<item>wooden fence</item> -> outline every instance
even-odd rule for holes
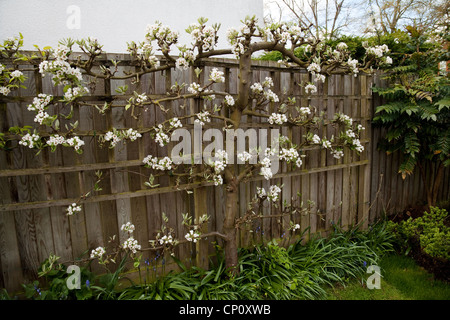
[[[166,119],[160,109],[153,106],[136,111],[136,119],[124,110],[125,100],[117,102],[102,115],[94,107],[81,105],[75,109],[72,120],[61,120],[61,127],[70,122],[79,121],[78,132],[85,142],[84,153],[78,156],[71,148],[59,148],[53,153],[47,148],[37,155],[35,151],[18,145],[17,141],[13,141],[10,149],[0,152],[0,286],[12,290],[20,289],[20,284],[35,278],[38,267],[51,253],[61,257],[61,261],[71,263],[97,247],[105,245],[116,234],[121,242],[127,237],[120,229],[121,224],[131,221],[136,226],[135,237],[144,248],[148,247],[148,240],[154,239],[162,223],[161,213],[167,213],[169,224],[182,239],[184,232],[180,215],[188,211],[193,217],[206,213],[212,217],[207,228],[212,231],[222,229],[225,189],[211,185],[182,184],[175,190],[173,177],[159,178],[160,187],[153,189],[144,187],[149,172],[142,164],[142,159],[149,154],[163,156],[168,154],[168,147],[159,148],[147,132],[137,141],[119,145],[113,149],[99,145],[97,136],[113,127],[142,129],[150,127]],[[243,214],[257,187],[283,183],[282,199],[288,201],[299,193],[304,201],[312,200],[310,214],[294,217],[303,230],[309,229],[310,233],[328,233],[333,222],[345,227],[359,222],[366,226],[384,210],[400,210],[422,197],[423,191],[416,175],[403,181],[396,171],[398,159],[379,152],[375,147],[382,131],[372,128],[370,123],[374,107],[379,101],[370,91],[374,81],[372,76],[333,75],[319,88],[318,93],[308,98],[298,84],[309,80],[309,74],[302,70],[284,68],[273,62],[255,61],[252,68],[254,81],[263,81],[268,75],[274,79],[274,93],[293,96],[305,106],[309,104],[324,112],[331,119],[336,111],[345,112],[366,128],[361,140],[366,150],[359,156],[348,151],[343,159],[337,160],[325,151],[317,148],[307,148],[303,151],[306,156],[301,170],[289,171],[284,167],[270,182],[257,178],[240,186],[239,213]],[[62,97],[62,87],[53,87],[50,77],[41,77],[35,64],[17,65],[27,77],[26,87],[0,99],[0,133],[13,126],[33,125],[34,113],[27,110],[27,106],[37,94],[42,92]],[[152,97],[162,97],[168,88],[175,83],[188,83],[195,77],[192,71],[169,70],[165,72],[143,75],[137,85],[128,80],[97,80],[85,75],[85,80],[92,81],[91,94],[81,100],[102,105],[106,101],[110,101],[117,87],[127,84],[133,90],[146,93]],[[266,239],[284,236],[286,222],[273,218],[259,220],[243,228],[239,234],[240,245],[244,246]],[[221,242],[218,238],[211,237],[195,245],[190,243],[181,245],[174,252],[183,262],[205,266],[214,251],[213,241]],[[208,75],[211,68],[216,67],[225,72],[226,83],[215,84],[215,89],[236,94],[238,65],[234,59],[211,59],[205,61],[203,76]],[[102,171],[107,178],[101,184],[102,189],[83,200],[83,212],[70,217],[65,214],[66,207],[92,189],[96,171]],[[176,101],[164,106],[173,110],[175,117],[199,111],[199,101]],[[105,60],[115,59],[121,61],[119,69],[120,73],[133,68],[128,55],[108,55]],[[269,124],[254,116],[245,116],[243,127],[269,128]],[[283,129],[295,144],[301,140],[302,128]],[[143,258],[154,263],[157,252],[144,250]],[[335,129],[323,126],[321,134],[330,137]],[[449,196],[448,184],[442,191],[441,200]],[[61,103],[52,107],[69,113]],[[262,210],[268,215],[271,209],[267,207]],[[100,270],[98,265],[93,265],[94,272]],[[444,181],[448,181],[449,173],[447,169]],[[213,127],[222,124],[213,120]],[[159,258],[158,266],[164,263]]]

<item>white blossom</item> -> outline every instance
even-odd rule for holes
[[[259,198],[263,198],[267,195],[265,189],[263,188],[257,187],[257,195]]]
[[[11,71],[10,76],[12,79],[17,78],[18,78],[24,74],[21,71],[17,70],[16,70],[12,72]]]
[[[248,152],[245,151],[241,153],[238,153],[237,157],[243,162],[245,162],[249,161],[252,157],[252,155]]]
[[[133,225],[131,222],[127,222],[127,223],[122,225],[121,228],[122,231],[125,231],[129,233],[133,233],[135,229],[134,223]]]
[[[48,113],[41,110],[39,110],[34,119],[34,122],[38,122],[41,126],[43,122],[51,116]]]
[[[235,42],[237,43],[232,44],[232,52],[235,56],[235,57],[239,59],[239,57],[245,53],[245,49],[243,44],[239,42]]]
[[[64,143],[65,143],[65,138],[57,134],[52,136],[51,136],[47,142],[48,145],[52,147],[55,147]]]
[[[196,242],[200,239],[200,235],[198,231],[191,230],[185,235],[185,239],[191,242],[197,243]]]
[[[105,141],[106,141],[110,142],[110,146],[113,147],[118,143],[122,140],[121,139],[117,134],[112,131],[108,131],[105,135],[104,137]]]
[[[275,202],[279,200],[279,196],[281,192],[281,188],[279,186],[275,185],[271,185],[267,194],[267,198],[272,202]]]
[[[322,142],[322,146],[323,148],[330,149],[331,147],[331,142],[329,140],[323,139]]]
[[[364,146],[362,146],[360,140],[358,139],[354,139],[352,142],[353,145],[358,152],[362,152],[364,150]]]
[[[299,107],[299,112],[301,116],[303,116],[311,114],[311,111],[309,107],[301,107],[300,109]]]
[[[263,87],[265,87],[269,88],[275,85],[274,84],[274,83],[272,78],[270,77],[266,77],[264,82],[262,84]]]
[[[171,170],[172,168],[173,161],[168,157],[167,156],[161,159],[156,158],[158,157],[153,157],[152,155],[148,155],[148,156],[144,158],[143,162],[147,167],[151,167],[153,169],[163,171],[167,170]]]
[[[220,71],[216,68],[213,68],[210,73],[210,80],[213,82],[220,83],[225,81],[224,72]]]
[[[174,244],[174,240],[172,236],[172,235],[168,234],[170,235],[165,235],[161,237],[158,241],[160,245],[172,245]]]
[[[344,155],[344,154],[343,150],[339,149],[335,149],[337,150],[332,150],[331,153],[332,154],[334,158],[339,159],[341,159]]]
[[[207,122],[211,122],[211,120],[209,116],[209,112],[207,111],[203,111],[205,112],[201,112],[196,115],[197,117],[194,122],[202,126]]]
[[[40,138],[38,134],[34,134],[30,135],[28,132],[27,134],[23,136],[19,142],[20,145],[27,146],[30,148],[34,148],[37,141],[39,141]]]
[[[185,70],[189,69],[189,62],[183,57],[178,57],[176,61],[176,68],[180,69]]]
[[[320,65],[317,63],[314,62],[310,64],[307,68],[308,72],[313,73],[311,74],[320,73],[321,69]]]
[[[314,134],[313,138],[312,136],[312,143],[316,144],[320,144],[321,140],[319,136],[317,134]]]
[[[314,80],[316,82],[323,82],[321,83],[325,82],[326,76],[322,74],[316,74]]]
[[[317,93],[317,87],[313,84],[310,83],[305,86],[305,91],[308,95],[309,94]]]
[[[287,116],[284,114],[282,114],[272,113],[271,116],[269,116],[268,122],[271,124],[276,124],[281,125],[286,122],[288,121]]]
[[[67,139],[64,143],[71,147],[74,147],[75,151],[76,151],[80,150],[81,146],[85,145],[85,142],[78,137],[79,136],[74,136],[74,137]]]
[[[176,117],[175,117],[169,120],[170,127],[171,126],[173,128],[181,128],[183,126],[180,120]]]
[[[201,92],[202,92],[202,88],[200,84],[198,84],[195,82],[193,82],[188,88],[187,90],[192,94],[197,94]]]
[[[266,99],[272,102],[279,102],[279,98],[278,97],[272,90],[268,89],[268,90],[264,92],[264,95]]]
[[[213,181],[215,186],[222,185],[223,183],[223,179],[221,175],[213,175]]]
[[[232,106],[236,103],[235,102],[234,98],[230,95],[226,95],[225,97],[225,101],[227,105]]]
[[[141,246],[139,245],[137,240],[132,237],[131,237],[126,240],[125,241],[122,245],[123,249],[127,249],[134,253],[141,249]]]
[[[264,91],[263,86],[259,83],[253,83],[255,84],[251,85],[250,89],[251,89],[253,93],[258,94],[262,93]]]
[[[92,259],[96,258],[101,259],[106,252],[105,248],[100,246],[95,249],[92,250],[90,256],[91,260]]]
[[[11,91],[8,87],[4,86],[0,86],[0,94],[7,96]]]
[[[66,210],[67,211],[67,215],[72,215],[76,213],[77,212],[81,212],[82,208],[81,209],[81,205],[77,205],[76,203],[72,203]]]

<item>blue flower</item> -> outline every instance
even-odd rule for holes
[[[366,267],[367,263],[365,260],[363,263],[364,267]]]
[[[86,287],[89,288],[90,288],[90,281],[88,280],[86,280]]]

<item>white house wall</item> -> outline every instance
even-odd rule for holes
[[[147,24],[152,24],[157,20],[180,32],[180,44],[190,44],[190,37],[184,30],[199,17],[205,17],[209,19],[208,24],[221,23],[218,48],[227,47],[225,32],[230,27],[239,27],[246,15],[256,15],[262,25],[263,19],[263,0],[167,0],[161,1],[149,0],[14,0],[0,0],[0,41],[18,35],[20,31],[24,37],[24,50],[33,50],[35,44],[40,47],[49,46],[55,47],[60,39],[66,38],[79,39],[91,36],[97,38],[107,52],[121,53],[126,51],[126,43],[132,41],[138,42],[144,39]]]

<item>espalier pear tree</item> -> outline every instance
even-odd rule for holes
[[[141,139],[144,133],[150,133],[158,145],[166,146],[174,135],[182,136],[187,124],[194,125],[194,130],[204,134],[216,118],[223,124],[223,129],[213,133],[216,138],[214,146],[196,147],[190,153],[188,146],[175,146],[171,156],[160,158],[150,154],[141,160],[151,171],[146,187],[158,188],[158,176],[165,175],[187,179],[191,182],[206,182],[224,186],[226,191],[223,229],[212,232],[216,236],[223,239],[226,265],[232,271],[238,264],[237,231],[239,225],[260,217],[262,202],[280,202],[281,186],[273,185],[267,190],[259,188],[245,216],[238,218],[238,204],[239,186],[258,174],[269,181],[276,172],[278,161],[290,163],[293,169],[302,167],[303,147],[313,145],[327,149],[336,158],[341,158],[346,150],[364,151],[359,139],[363,127],[344,114],[338,113],[331,119],[326,119],[310,105],[302,105],[292,97],[277,94],[272,91],[273,81],[269,76],[261,83],[252,83],[252,57],[259,52],[278,51],[284,58],[278,62],[287,68],[294,66],[306,69],[311,75],[311,82],[301,84],[308,95],[317,92],[317,83],[326,81],[327,76],[336,72],[353,74],[356,78],[360,72],[371,72],[373,67],[390,61],[387,46],[368,47],[362,62],[352,59],[345,43],[340,43],[335,47],[329,47],[306,28],[293,24],[273,24],[260,27],[255,17],[245,17],[241,26],[227,30],[228,49],[217,49],[219,24],[208,25],[208,19],[201,18],[185,30],[192,38],[191,44],[178,44],[179,33],[159,22],[148,26],[146,36],[141,43],[128,42],[128,50],[134,62],[134,69],[128,73],[119,74],[117,60],[105,65],[97,58],[104,53],[97,39],[89,38],[75,41],[71,39],[62,40],[57,48],[45,48],[30,56],[21,55],[17,49],[20,39],[8,39],[2,47],[2,56],[17,59],[40,59],[39,72],[44,76],[51,76],[55,86],[62,86],[64,93],[62,101],[56,101],[52,95],[40,93],[27,108],[36,115],[34,121],[41,126],[34,128],[11,128],[12,133],[20,138],[19,145],[39,150],[46,148],[73,148],[75,152],[83,152],[84,141],[77,134],[77,123],[61,128],[59,118],[70,118],[72,112],[49,114],[50,104],[63,102],[69,110],[77,105],[90,105],[80,98],[89,93],[88,84],[82,79],[85,74],[97,79],[132,79],[135,85],[144,74],[177,68],[192,71],[197,77],[202,73],[202,59],[222,56],[235,58],[238,62],[238,81],[236,94],[215,90],[214,84],[226,81],[224,73],[215,67],[203,81],[172,85],[165,97],[153,98],[146,93],[137,92],[125,86],[116,89],[121,94],[112,98],[126,100],[125,110],[136,117],[136,110],[152,105],[161,108],[166,119],[153,127],[137,130],[133,128],[118,129],[113,127],[107,132],[96,133],[101,144],[114,148],[121,143]],[[273,131],[264,145],[233,145],[235,135],[240,131],[242,118],[249,115],[256,116],[266,120],[275,129],[298,126],[304,128],[302,142],[296,146],[286,137]],[[164,227],[151,244],[155,248],[170,250],[177,244],[184,241],[196,242],[212,233],[202,233],[202,225],[209,220],[206,211],[204,216],[194,220],[186,214],[182,217],[188,233],[177,236],[172,229]],[[0,93],[6,95],[24,80],[20,72],[1,65]],[[178,117],[167,106],[171,101],[193,99],[202,103],[201,111]],[[339,134],[332,137],[319,137],[317,128],[322,124],[334,126]],[[121,247],[136,253],[142,248],[131,236]],[[78,214],[82,209],[82,200],[67,207],[67,215]],[[284,208],[278,207],[281,213],[288,215],[303,208],[290,205]],[[91,257],[101,259],[105,251],[102,247],[92,251]],[[92,104],[100,113],[106,112],[112,102],[107,102],[102,107]],[[218,141],[217,137],[224,132],[232,132],[231,138]],[[84,58],[76,57],[75,45],[84,53]],[[298,224],[290,223],[290,232],[299,229]],[[98,189],[103,176],[98,172],[99,179],[93,189]],[[171,54],[176,45],[179,52],[175,55]],[[46,126],[51,134],[42,134]],[[3,135],[2,145],[9,143]],[[293,54],[300,48],[301,55]],[[200,158],[196,151],[204,153]]]

